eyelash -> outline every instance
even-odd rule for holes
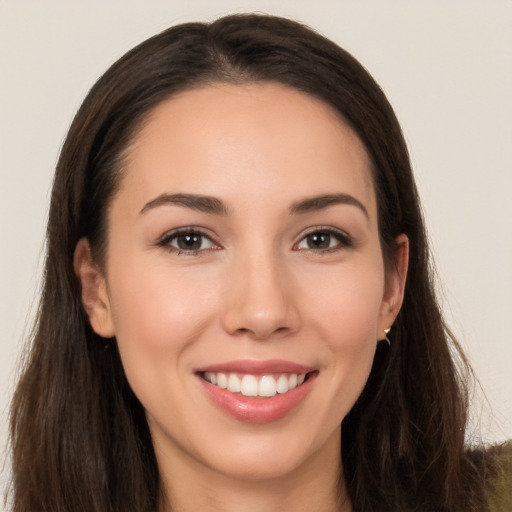
[[[333,247],[329,247],[322,249],[309,248],[301,249],[309,252],[310,251],[316,254],[325,255],[345,249],[351,249],[354,245],[354,240],[351,236],[344,232],[330,227],[322,227],[320,226],[313,229],[305,234],[294,246],[294,250],[301,250],[298,246],[309,237],[313,235],[327,235],[337,240],[337,243]]]
[[[191,226],[189,227],[183,227],[165,234],[157,243],[157,245],[166,249],[179,255],[196,256],[206,251],[219,250],[221,247],[213,239],[211,235],[196,227]],[[180,249],[179,247],[175,247],[170,244],[181,236],[194,236],[201,237],[203,240],[201,246],[205,239],[211,242],[214,247],[203,249]]]
[[[196,227],[183,227],[165,234],[157,243],[157,245],[179,255],[195,256],[208,251],[218,250],[222,247],[213,239],[211,235]],[[348,234],[331,227],[316,227],[307,233],[293,246],[293,250],[300,251],[302,250],[319,254],[327,254],[346,249],[354,247],[354,239]],[[206,238],[214,247],[194,249],[181,249],[172,245],[173,241],[177,240],[181,236],[195,236],[203,239],[201,245]],[[312,235],[326,235],[337,240],[336,246],[319,249],[311,248],[299,248],[300,244]]]

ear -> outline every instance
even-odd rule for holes
[[[99,335],[106,338],[113,337],[115,334],[110,303],[105,277],[93,260],[89,242],[86,238],[81,238],[75,248],[74,257],[74,271],[81,285],[81,295],[84,308],[87,312],[92,329]]]
[[[405,234],[401,234],[396,239],[397,248],[394,260],[391,267],[387,270],[385,291],[381,307],[378,330],[378,339],[384,339],[386,335],[385,331],[392,326],[400,310],[403,301],[408,268],[409,254],[409,239]]]

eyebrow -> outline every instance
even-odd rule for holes
[[[229,210],[222,200],[214,197],[194,194],[170,194],[164,193],[144,205],[140,212],[141,215],[160,206],[169,205],[178,205],[205,213],[219,215],[227,215]],[[348,194],[339,193],[341,194],[327,194],[303,199],[292,204],[289,210],[289,214],[299,214],[322,210],[331,206],[339,204],[345,204],[355,206],[361,210],[369,220],[369,215],[365,206],[356,198]]]
[[[219,199],[214,197],[194,194],[168,194],[164,193],[145,204],[139,214],[143,214],[155,208],[166,205],[176,205],[181,206],[209,214],[224,215],[228,215],[228,209],[224,203]]]
[[[294,203],[290,208],[290,214],[296,214],[305,213],[324,209],[333,205],[342,204],[355,206],[361,210],[369,220],[369,213],[365,206],[356,198],[348,194],[341,193],[339,194],[329,194],[307,198]]]

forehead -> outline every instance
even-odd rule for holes
[[[370,159],[364,146],[356,134],[334,109],[325,103],[309,95],[283,85],[271,83],[236,85],[220,83],[182,92],[161,103],[150,113],[129,149],[121,189],[136,189],[147,198],[163,193],[190,192],[208,195],[221,195],[237,197],[242,190],[252,190],[254,194],[272,191],[280,194],[283,200],[319,193],[328,193],[339,187],[349,189],[339,191],[357,193],[363,201],[369,202],[368,210],[374,209],[373,190]]]

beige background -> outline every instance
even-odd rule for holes
[[[117,58],[136,43],[170,25],[190,20],[207,20],[229,12],[254,10],[285,15],[309,24],[351,51],[371,71],[394,105],[408,140],[433,245],[448,319],[465,346],[489,401],[491,411],[477,398],[472,414],[485,440],[499,441],[512,436],[512,163],[512,1],[494,0],[428,1],[345,1],[341,0],[237,1],[233,0],[81,2],[0,0],[0,443],[5,443],[8,405],[15,377],[15,363],[36,304],[49,191],[58,151],[73,114],[95,79]]]

